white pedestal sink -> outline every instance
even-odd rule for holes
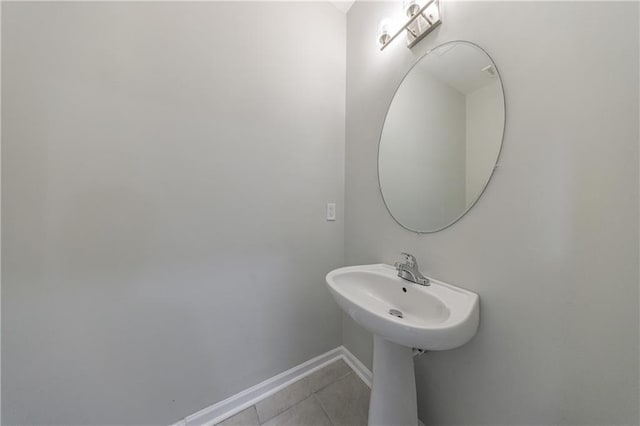
[[[429,350],[444,350],[456,348],[468,342],[476,333],[479,321],[479,297],[475,293],[432,279],[429,286],[422,286],[399,278],[394,267],[383,264],[342,267],[329,273],[325,279],[332,294],[343,310],[362,326],[374,334],[373,380],[369,413],[369,426],[418,425],[415,380],[413,364],[413,348]]]

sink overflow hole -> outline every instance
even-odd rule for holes
[[[390,316],[391,315],[402,319],[403,318],[403,314],[401,311],[394,309],[390,309],[389,312]]]
[[[404,290],[402,291],[406,293],[407,291],[408,290],[404,287],[401,289]]]

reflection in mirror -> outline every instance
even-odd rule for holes
[[[418,232],[436,232],[454,223],[471,208],[484,190],[492,174],[501,149],[505,117],[504,97],[501,83],[495,64],[483,50],[471,43],[458,41],[444,44],[430,51],[408,72],[395,94],[386,116],[379,146],[378,167],[380,188],[387,208],[396,221],[405,228]]]

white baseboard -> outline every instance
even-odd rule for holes
[[[363,381],[370,388],[372,381],[372,372],[343,345],[336,348],[249,388],[220,402],[214,404],[177,422],[173,426],[212,426],[238,413],[308,375],[339,359],[343,359]],[[420,425],[424,426],[421,421]]]
[[[173,426],[212,426],[251,406],[308,375],[339,359],[343,359],[370,388],[372,373],[350,352],[342,346],[336,348],[249,388],[220,402],[214,404],[177,422]]]
[[[340,350],[342,359],[346,362],[363,381],[370,389],[372,385],[372,372],[354,355],[344,346],[336,348]]]

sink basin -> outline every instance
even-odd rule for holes
[[[353,266],[337,269],[327,275],[326,280],[332,295],[343,310],[362,326],[374,334],[400,345],[429,350],[444,350],[456,348],[468,342],[476,333],[479,321],[479,296],[474,293],[430,278],[430,286],[414,284],[398,277],[394,267],[383,264]]]
[[[413,348],[432,350],[448,350],[464,345],[476,334],[479,322],[479,298],[477,294],[431,278],[429,286],[418,285],[398,277],[395,267],[383,264],[341,267],[327,274],[326,281],[333,297],[343,310],[362,326],[374,334],[373,379],[369,409],[369,426],[405,425],[418,426],[417,405],[413,357]]]

